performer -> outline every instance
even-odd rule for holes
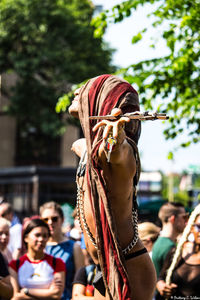
[[[115,76],[109,75],[104,75],[91,79],[75,93],[75,97],[69,109],[69,114],[79,118],[85,138],[75,141],[71,149],[81,158],[77,172],[77,209],[87,248],[93,260],[97,266],[97,273],[93,283],[95,287],[94,299],[151,300],[153,295],[156,282],[156,274],[150,258],[142,243],[138,238],[137,223],[136,185],[138,181],[140,172],[140,163],[137,145],[140,134],[140,121],[132,120],[126,117],[122,117],[115,121],[103,120],[104,121],[90,120],[89,116],[111,115],[116,116],[126,113],[139,110],[138,94],[129,83]]]

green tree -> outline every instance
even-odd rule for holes
[[[160,38],[156,38],[152,37],[153,41],[149,47],[155,48],[159,43],[162,38],[168,49],[168,54],[152,59],[141,61],[137,64],[133,64],[119,71],[130,83],[136,83],[139,89],[141,101],[145,109],[151,109],[156,106],[158,111],[165,112],[170,116],[168,128],[164,132],[167,139],[174,139],[185,131],[188,133],[186,140],[180,146],[186,147],[193,143],[198,143],[200,140],[200,86],[199,82],[200,68],[200,0],[194,0],[130,0],[124,1],[112,8],[112,10],[103,12],[92,20],[92,24],[96,27],[95,36],[97,37],[102,36],[109,23],[114,23],[121,22],[125,17],[130,17],[134,10],[136,14],[139,6],[143,6],[147,3],[152,6],[153,11],[149,16],[154,16],[152,25],[157,31],[157,35],[161,32]],[[144,39],[149,28],[145,28],[132,38],[132,43],[134,44]],[[169,153],[169,158],[173,158],[173,153]]]
[[[59,97],[64,93],[70,90],[72,84],[82,81],[86,78],[92,77],[102,73],[113,72],[114,68],[111,65],[112,50],[107,47],[103,42],[102,38],[95,39],[93,34],[95,29],[89,25],[94,11],[94,7],[90,0],[42,0],[0,0],[0,69],[1,74],[11,72],[17,74],[17,81],[15,86],[13,87],[12,92],[3,90],[3,92],[7,92],[10,97],[10,104],[6,112],[16,116],[18,125],[18,139],[22,143],[18,145],[20,149],[20,155],[23,159],[22,163],[27,163],[30,159],[32,163],[40,163],[42,158],[43,163],[49,163],[49,157],[46,155],[49,148],[52,154],[52,138],[56,140],[58,134],[62,133],[64,128],[63,118],[59,115],[55,113],[55,105]]]

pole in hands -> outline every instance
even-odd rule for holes
[[[89,119],[92,120],[108,120],[112,121],[120,119],[122,117],[127,117],[131,120],[142,120],[140,121],[147,120],[166,120],[170,118],[164,113],[151,112],[147,111],[143,113],[139,111],[135,111],[135,112],[126,113],[122,115],[122,114],[116,116],[112,115],[98,116],[89,116]]]
[[[99,120],[100,122],[95,125],[92,131],[96,131],[99,127],[103,126],[107,126],[104,132],[103,137],[106,141],[107,159],[108,164],[110,161],[111,154],[114,148],[114,147],[117,143],[117,139],[116,139],[119,128],[118,129],[119,125],[123,125],[125,123],[123,122],[128,122],[131,120],[166,120],[169,118],[165,113],[149,112],[147,111],[143,113],[139,111],[131,112],[123,114],[121,110],[117,108],[113,109],[110,115],[100,116],[89,116],[90,121],[91,120]],[[111,129],[112,125],[113,127],[111,131]],[[109,131],[111,132],[113,133],[109,133]]]

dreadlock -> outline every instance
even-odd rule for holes
[[[166,284],[170,284],[171,282],[171,277],[174,270],[177,262],[182,252],[183,245],[186,241],[190,233],[192,227],[195,221],[197,216],[200,215],[200,204],[198,204],[195,208],[191,214],[187,224],[179,241],[177,245],[176,250],[173,257],[172,262],[168,270],[167,271],[166,279],[165,280]]]

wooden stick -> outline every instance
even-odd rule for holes
[[[96,116],[89,116],[89,119],[92,120],[110,120],[112,121],[120,119],[122,117],[127,117],[132,120],[142,120],[140,121],[147,120],[166,120],[170,118],[164,113],[150,112],[146,112],[142,113],[138,111],[134,112],[126,113],[124,115],[112,116],[114,115]]]

